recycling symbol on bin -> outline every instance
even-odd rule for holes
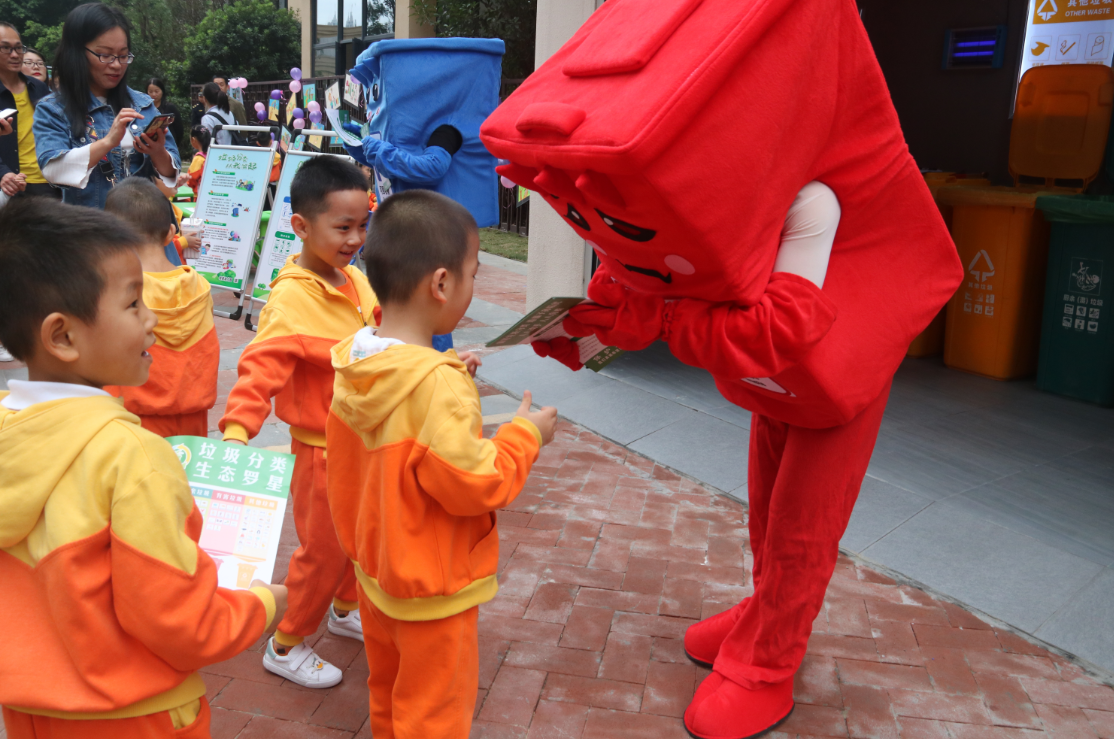
[[[995,274],[995,269],[987,251],[985,249],[979,251],[969,265],[968,270],[976,279],[980,283],[982,283]],[[979,264],[980,260],[985,260],[985,269],[979,269]]]
[[[1035,13],[1042,18],[1046,22],[1058,12],[1058,8],[1055,0],[1044,0]]]

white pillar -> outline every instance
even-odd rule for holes
[[[416,17],[412,15],[411,0],[396,0],[395,39],[420,38],[430,38],[436,36],[436,30],[434,26],[420,23]]]
[[[592,251],[567,223],[548,205],[543,203],[540,196],[532,196],[529,230],[529,253],[527,279],[527,310],[532,309],[550,297],[559,296],[581,296],[585,294]],[[538,0],[536,34],[535,64],[538,68],[573,35],[603,0]]]

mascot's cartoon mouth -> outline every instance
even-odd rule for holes
[[[619,264],[627,270],[632,272],[657,278],[667,284],[672,284],[672,274],[663,274],[655,270],[632,266],[619,262]]]

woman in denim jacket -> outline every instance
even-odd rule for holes
[[[58,91],[44,98],[38,105],[33,128],[40,167],[46,180],[63,188],[63,201],[102,209],[112,184],[130,175],[158,176],[168,187],[175,187],[181,160],[175,142],[164,131],[149,137],[142,133],[150,119],[159,113],[148,95],[127,87],[127,70],[134,57],[130,52],[130,26],[120,10],[102,3],[88,3],[75,8],[66,18],[54,68]]]

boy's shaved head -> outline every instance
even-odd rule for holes
[[[165,243],[169,228],[176,222],[172,205],[153,182],[140,177],[132,177],[125,179],[110,190],[106,200],[105,211],[114,214],[132,226],[137,232],[151,243]]]
[[[144,244],[143,238],[132,228],[113,215],[95,209],[64,204],[47,198],[28,197],[16,199],[0,210],[0,341],[15,357],[24,361],[34,354],[42,321],[51,313],[60,312],[90,324],[96,320],[98,303],[105,284],[100,265],[105,259],[122,251],[137,249]]]
[[[450,198],[432,191],[419,189],[401,192],[386,199],[373,214],[364,252],[369,281],[380,302],[384,304],[407,302],[423,279],[439,268],[445,268],[457,275],[461,274],[468,251],[470,237],[478,232],[475,220],[466,208]]]

